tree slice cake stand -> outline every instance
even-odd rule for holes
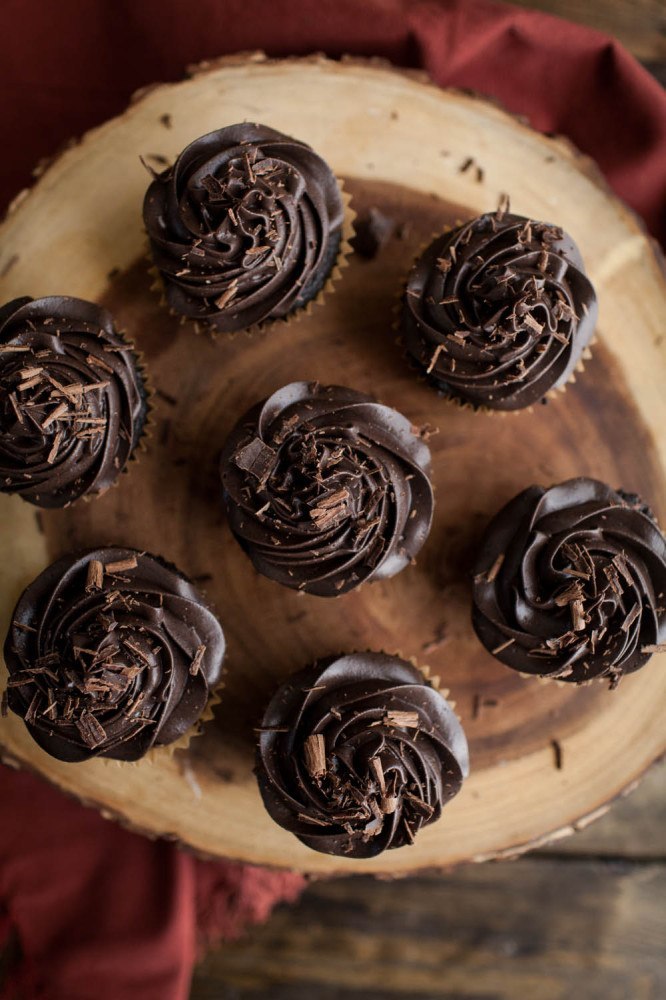
[[[492,512],[525,486],[588,474],[641,494],[666,523],[666,343],[663,336],[666,287],[658,256],[637,219],[609,191],[594,166],[563,140],[544,137],[480,97],[437,89],[417,77],[377,65],[309,59],[276,62],[249,55],[199,68],[189,80],[144,91],[122,116],[93,131],[57,159],[28,194],[18,198],[1,230],[0,299],[70,293],[106,304],[143,353],[156,394],[149,447],[118,486],[99,499],[57,512],[40,512],[16,498],[0,497],[0,622],[3,637],[20,590],[51,560],[76,548],[113,543],[161,553],[198,581],[220,616],[228,639],[227,682],[214,720],[188,750],[130,767],[98,761],[73,766],[55,761],[39,749],[14,715],[0,720],[2,759],[40,774],[66,792],[145,834],[170,837],[205,854],[326,875],[364,871],[393,875],[516,854],[584,826],[634,783],[664,750],[665,659],[662,654],[612,692],[602,682],[581,688],[526,679],[496,662],[477,642],[470,625],[470,564],[481,532]],[[332,295],[302,318],[250,338],[212,340],[192,333],[161,308],[148,271],[140,205],[149,179],[138,157],[160,170],[194,137],[242,119],[263,122],[313,144],[343,180],[359,216],[374,206],[396,223],[393,236],[373,261],[354,256]],[[437,502],[433,531],[417,562],[398,576],[333,600],[298,594],[259,576],[233,539],[221,510],[217,462],[225,435],[247,406],[298,378],[349,384],[440,430],[431,437]],[[326,654],[367,648],[400,653],[430,667],[450,692],[470,739],[472,775],[439,822],[420,832],[415,845],[360,862],[314,853],[272,822],[263,808],[253,774],[253,730],[271,693],[291,672]],[[599,337],[583,375],[548,404],[511,416],[477,414],[443,401],[407,369],[391,328],[399,285],[421,245],[445,225],[494,208],[505,191],[515,212],[562,225],[579,244],[600,298]]]

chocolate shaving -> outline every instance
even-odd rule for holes
[[[232,460],[237,467],[255,477],[260,483],[264,483],[269,477],[275,466],[277,459],[277,453],[256,436],[246,445],[235,453]]]
[[[386,791],[386,786],[384,773],[380,758],[375,756],[371,761],[371,766],[376,775],[381,794],[384,796]]]
[[[556,770],[562,770],[563,764],[563,756],[562,749],[561,745],[559,741],[554,739],[555,740],[551,740],[551,746],[553,750],[554,756],[554,762]]]
[[[104,578],[104,567],[100,560],[93,559],[88,564],[86,584],[85,587],[87,591],[94,589],[102,589]]]
[[[42,430],[46,430],[53,423],[68,413],[69,409],[67,402],[61,402],[45,419],[41,425]]]
[[[493,655],[497,655],[515,643],[515,638],[510,638],[490,651]]]
[[[430,374],[434,369],[440,354],[446,351],[446,347],[442,344],[438,344],[435,349],[432,356],[426,371],[427,374]]]
[[[297,818],[303,822],[313,825],[321,827],[326,827],[330,825],[328,821],[322,820],[314,816],[308,815],[301,813],[297,813]]]
[[[544,326],[537,321],[529,312],[523,318],[523,323],[531,329],[535,331],[536,333],[540,334],[544,331]]]
[[[128,571],[136,569],[138,564],[136,555],[133,555],[125,559],[107,563],[104,568],[106,573],[110,575],[120,574]]]
[[[486,581],[490,583],[494,582],[498,575],[505,559],[505,553],[500,553],[493,564],[486,574]]]
[[[47,457],[47,464],[53,464],[59,452],[62,442],[64,434],[63,430],[58,430],[54,438],[52,446],[48,456]]]
[[[200,644],[197,648],[193,659],[189,669],[190,676],[196,676],[200,671],[202,666],[205,653],[207,648],[205,644]]]
[[[313,778],[321,778],[326,772],[325,740],[323,734],[312,734],[305,739],[304,748],[305,765],[308,772]]]
[[[9,394],[10,402],[19,423],[24,424],[25,422],[24,417],[20,409],[18,401],[16,396],[13,392]]]
[[[634,586],[634,581],[627,565],[626,560],[623,554],[616,554],[613,559],[613,563],[617,568],[620,574],[631,588]]]
[[[104,743],[107,738],[107,735],[103,727],[94,715],[88,711],[84,711],[81,715],[80,719],[75,720],[75,724],[85,745],[91,749],[95,749]]]
[[[413,808],[414,808],[428,819],[432,817],[434,810],[432,806],[411,792],[405,791],[403,794],[404,799],[411,803]]]
[[[238,291],[238,279],[234,279],[227,288],[215,301],[216,306],[222,311],[235,297]]]
[[[417,711],[386,710],[384,717],[384,722],[389,725],[404,728],[418,729],[420,725],[420,718]]]
[[[581,601],[583,593],[581,584],[578,582],[574,582],[566,589],[554,598],[554,602],[558,607],[563,607],[575,601]]]
[[[87,355],[86,362],[92,367],[96,367],[101,369],[111,375],[115,374],[113,368],[100,358],[94,357],[91,355]]]
[[[24,623],[13,621],[12,623],[12,627],[21,631],[31,633],[37,633],[37,629]]]
[[[41,691],[37,690],[33,696],[29,706],[24,716],[25,723],[29,725],[35,722],[38,712],[39,703],[42,697]]]
[[[382,812],[386,815],[392,815],[396,811],[399,801],[398,795],[392,794],[382,799],[381,804]]]
[[[639,605],[634,605],[626,617],[621,626],[622,631],[627,632],[639,616],[641,612]]]
[[[508,194],[502,193],[499,198],[498,205],[495,215],[497,221],[502,221],[505,215],[510,212],[510,198]]]

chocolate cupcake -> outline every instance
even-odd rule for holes
[[[116,330],[111,314],[96,304],[75,298],[54,296],[34,300],[28,297],[16,299],[0,309],[0,491],[18,494],[28,501],[44,508],[61,508],[80,498],[100,494],[111,487],[126,467],[141,438],[147,415],[147,392],[133,349]]]
[[[508,411],[517,410],[541,401],[550,391],[564,386],[573,376],[593,335],[597,314],[596,294],[585,273],[582,257],[572,239],[558,227],[500,211],[478,217],[436,238],[417,260],[409,276],[403,300],[400,329],[409,358],[442,394],[477,408]]]
[[[224,499],[232,531],[259,572],[284,585],[328,598],[350,591],[365,581],[392,577],[413,560],[428,536],[433,512],[433,492],[429,477],[430,451],[422,437],[404,416],[360,392],[337,386],[322,387],[317,383],[297,382],[284,387],[245,414],[225,444],[221,464]]]
[[[649,509],[637,498],[592,479],[578,477],[547,489],[532,485],[512,500],[493,518],[482,540],[474,572],[473,624],[480,641],[497,659],[520,672],[576,683],[606,677],[614,688],[623,675],[639,670],[666,639],[666,541]]]
[[[13,613],[4,651],[9,674],[7,706],[24,720],[31,736],[46,753],[65,762],[78,762],[97,757],[136,762],[154,748],[183,745],[194,733],[221,678],[225,641],[219,622],[187,579],[163,559],[130,549],[102,548],[64,557],[47,568],[23,593]]]
[[[277,690],[265,713],[259,737],[256,772],[264,804],[272,819],[310,848],[332,855],[366,858],[412,843],[419,830],[439,819],[443,806],[456,795],[469,771],[467,739],[452,708],[415,667],[401,659],[381,653],[366,652],[328,658],[293,676]]]
[[[265,126],[247,123],[222,128],[195,140],[179,156],[174,165],[156,176],[146,192],[143,214],[154,263],[161,278],[170,311],[202,327],[229,334],[277,319],[284,319],[319,295],[345,248],[343,233],[345,206],[339,184],[327,164],[308,145]]]

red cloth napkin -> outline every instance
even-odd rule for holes
[[[5,40],[1,72],[4,102],[0,117],[5,154],[0,161],[0,203],[29,182],[30,172],[39,158],[52,154],[63,142],[124,109],[133,91],[155,81],[181,79],[186,65],[232,52],[262,48],[273,56],[325,51],[328,55],[380,55],[399,65],[425,68],[440,85],[471,88],[498,98],[510,111],[526,115],[540,131],[565,133],[583,151],[597,160],[615,191],[643,216],[653,234],[666,243],[666,96],[660,85],[612,38],[537,12],[476,0],[184,0],[86,0],[63,0],[47,5],[38,0],[4,0],[0,6],[0,29]]]
[[[666,97],[660,86],[612,38],[541,14],[476,0],[405,2],[398,0],[195,0],[86,0],[59,0],[51,5],[34,0],[4,0],[0,7],[0,34],[5,40],[0,81],[3,89],[0,128],[5,154],[0,160],[0,205],[30,182],[30,169],[71,137],[123,110],[133,90],[155,81],[180,79],[186,65],[227,53],[260,48],[275,56],[310,53],[380,55],[402,66],[424,67],[439,84],[470,88],[491,95],[544,131],[564,133],[598,162],[613,188],[644,218],[652,233],[666,243]],[[198,943],[236,936],[246,923],[266,918],[275,900],[296,898],[302,879],[235,864],[200,862],[165,842],[144,840],[64,797],[36,778],[0,767],[0,936],[18,935],[23,958],[14,966],[3,996],[38,1000],[185,1000]]]
[[[277,899],[295,900],[303,887],[302,877],[241,864],[202,862],[162,840],[154,841],[129,832],[61,794],[36,777],[0,768],[2,819],[0,827],[0,900],[5,905],[4,922],[0,903],[0,947],[17,931],[23,958],[12,968],[4,996],[25,1000],[175,1000],[187,997],[194,957],[211,941],[236,938],[245,924],[265,920]]]

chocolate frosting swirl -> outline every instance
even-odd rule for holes
[[[534,485],[518,495],[494,517],[483,538],[474,572],[473,625],[483,645],[504,663],[520,671],[577,683],[607,676],[615,687],[622,675],[638,670],[650,657],[653,647],[666,641],[666,541],[649,510],[634,496],[619,492],[598,481],[580,477],[546,489]]]
[[[264,805],[274,820],[311,848],[328,854],[366,858],[412,843],[418,830],[440,818],[443,805],[456,795],[469,772],[468,749],[463,729],[448,702],[424,680],[419,670],[397,657],[370,652],[329,658],[295,675],[277,691],[265,712],[259,739],[256,770]]]
[[[430,450],[405,417],[362,393],[338,386],[320,387],[318,383],[296,382],[284,387],[246,413],[228,438],[220,461],[224,495],[231,528],[259,572],[287,586],[329,598],[347,592],[365,581],[390,577],[404,568],[416,555],[427,538],[432,519],[433,495],[429,478]]]
[[[111,487],[126,466],[140,438],[146,415],[145,389],[132,351],[116,330],[111,315],[97,304],[73,298],[55,296],[34,300],[27,297],[14,300],[0,309],[0,491],[19,494],[27,501],[46,508],[62,507],[87,494],[98,494]]]
[[[168,306],[177,313],[222,332],[234,332],[264,321],[279,318],[306,304],[322,288],[335,260],[340,242],[344,210],[340,189],[330,168],[308,145],[263,125],[246,123],[225,127],[195,140],[181,153],[174,165],[155,177],[144,200],[144,220],[156,266],[163,280]]]
[[[152,748],[174,743],[196,723],[221,676],[225,642],[220,624],[192,585],[175,568],[157,557],[130,549],[104,548],[63,557],[45,570],[24,592],[15,608],[4,652],[9,673],[8,706],[24,720],[32,737],[51,756],[71,763],[98,756],[135,762]]]
[[[516,410],[541,400],[547,392],[568,382],[592,336],[597,318],[596,294],[585,273],[580,253],[571,238],[555,226],[500,212],[482,215],[435,239],[417,261],[409,277],[404,298],[401,328],[408,354],[443,393],[474,405],[503,410]]]

